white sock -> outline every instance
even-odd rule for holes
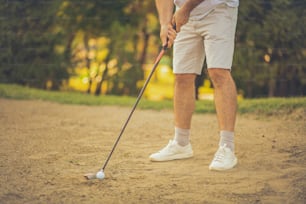
[[[219,146],[223,146],[225,144],[227,145],[225,146],[229,148],[234,152],[235,147],[234,142],[234,132],[221,130],[220,133],[220,137]]]
[[[182,128],[175,127],[175,132],[174,141],[175,139],[180,146],[184,146],[188,145],[190,141],[189,142],[190,134],[190,129],[180,129]]]

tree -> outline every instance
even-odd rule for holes
[[[107,1],[95,1],[91,0],[86,2],[64,1],[59,12],[59,17],[63,23],[61,25],[67,33],[67,36],[77,36],[69,33],[76,33],[80,31],[84,32],[83,45],[83,49],[86,49],[87,56],[84,60],[89,73],[92,72],[91,62],[97,63],[103,70],[95,69],[96,74],[92,75],[88,73],[89,81],[88,93],[91,92],[93,82],[96,82],[96,88],[94,92],[98,96],[101,92],[101,87],[103,83],[108,83],[108,89],[106,93],[115,94],[135,94],[137,91],[137,81],[143,77],[142,66],[145,63],[150,37],[156,33],[156,26],[152,17],[152,13],[155,12],[154,2],[138,1],[119,1],[115,3]],[[100,37],[105,37],[109,39],[108,48],[108,53],[102,61],[94,58],[89,59],[89,49],[88,42],[91,38],[96,39]],[[109,72],[110,67],[107,64],[113,60],[116,60],[116,72]],[[70,52],[73,53],[73,42],[66,47],[70,47]]]
[[[248,97],[261,96],[279,96],[302,95],[306,93],[300,90],[305,84],[302,79],[305,78],[305,37],[305,26],[302,25],[305,20],[305,10],[306,4],[299,0],[282,0],[278,1],[241,1],[237,32],[237,44],[234,65],[236,70],[233,77],[237,78],[237,85],[243,89]]]
[[[45,88],[58,89],[61,85],[62,81],[68,77],[66,69],[63,65],[61,56],[56,49],[56,45],[59,43],[60,35],[57,31],[54,25],[55,17],[54,17],[60,1],[39,2],[32,0],[27,1],[6,1],[6,3],[0,5],[0,13],[2,14],[1,29],[1,47],[2,51],[0,55],[1,64],[0,67],[0,81],[7,83],[14,83],[41,88]]]

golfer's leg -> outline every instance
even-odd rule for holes
[[[190,129],[191,123],[192,114],[193,114],[195,107],[195,87],[194,82],[196,75],[194,74],[176,74],[175,86],[174,91],[174,110],[175,122],[175,126],[182,129]]]
[[[178,159],[184,159],[189,158],[193,156],[193,151],[191,145],[189,141],[190,133],[191,118],[195,107],[195,97],[194,84],[195,74],[176,74],[175,88],[174,93],[174,102],[175,132],[174,139],[170,141],[166,147],[157,152],[150,155],[150,160],[155,161],[166,161]]]
[[[237,104],[237,98],[236,87],[229,70],[223,69],[214,69],[210,68],[208,72],[212,81],[214,86],[215,95],[215,104],[220,130],[220,136],[219,147],[209,167],[210,170],[227,170],[233,168],[237,163],[237,159],[234,153],[234,132],[236,116]]]
[[[237,105],[237,98],[236,87],[231,75],[232,59],[233,59],[235,34],[237,18],[237,8],[230,7],[225,4],[219,4],[211,14],[207,16],[206,20],[210,22],[207,35],[205,39],[205,46],[207,57],[207,63],[209,75],[213,83],[215,94],[214,93],[216,111],[220,130],[220,135],[219,146],[211,163],[208,169],[215,170],[227,170],[233,168],[237,163],[237,159],[234,153],[235,152],[234,141],[234,134]]]
[[[214,98],[218,121],[220,130],[234,132],[236,116],[237,106],[237,96],[236,87],[231,75],[230,71],[226,69],[217,69],[211,68],[207,70],[214,86]]]
[[[167,161],[177,159],[183,159],[193,157],[193,151],[189,139],[191,134],[190,133],[191,119],[195,106],[195,86],[194,82],[196,74],[200,74],[205,55],[204,51],[203,38],[195,32],[193,22],[190,21],[182,27],[180,32],[178,33],[174,44],[173,52],[173,72],[175,75],[174,102],[174,121],[175,125],[174,138],[169,141],[168,145],[156,153],[149,156],[152,161]]]
[[[195,80],[196,74],[200,74],[202,69],[203,62],[205,57],[203,40],[202,36],[197,33],[195,29],[194,22],[190,21],[182,27],[176,38],[173,51],[173,71],[175,75],[174,104],[174,118],[175,128],[174,139],[179,145],[184,146],[188,146],[190,143],[190,133],[191,119],[195,106]]]

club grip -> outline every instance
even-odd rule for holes
[[[166,43],[162,48],[162,49],[167,50],[168,48],[168,39],[167,37],[167,42]],[[176,24],[173,24],[172,27],[175,31],[176,29]]]
[[[175,31],[176,29],[176,25],[175,22],[172,26]]]

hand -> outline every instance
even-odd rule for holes
[[[162,41],[162,45],[165,46],[167,45],[168,48],[171,48],[173,44],[176,37],[176,31],[170,23],[169,25],[167,25],[161,26],[160,37]]]
[[[176,25],[176,31],[179,32],[180,32],[181,27],[188,22],[190,14],[190,11],[189,10],[184,8],[183,6],[182,8],[176,11],[172,19],[172,24],[175,25]]]

